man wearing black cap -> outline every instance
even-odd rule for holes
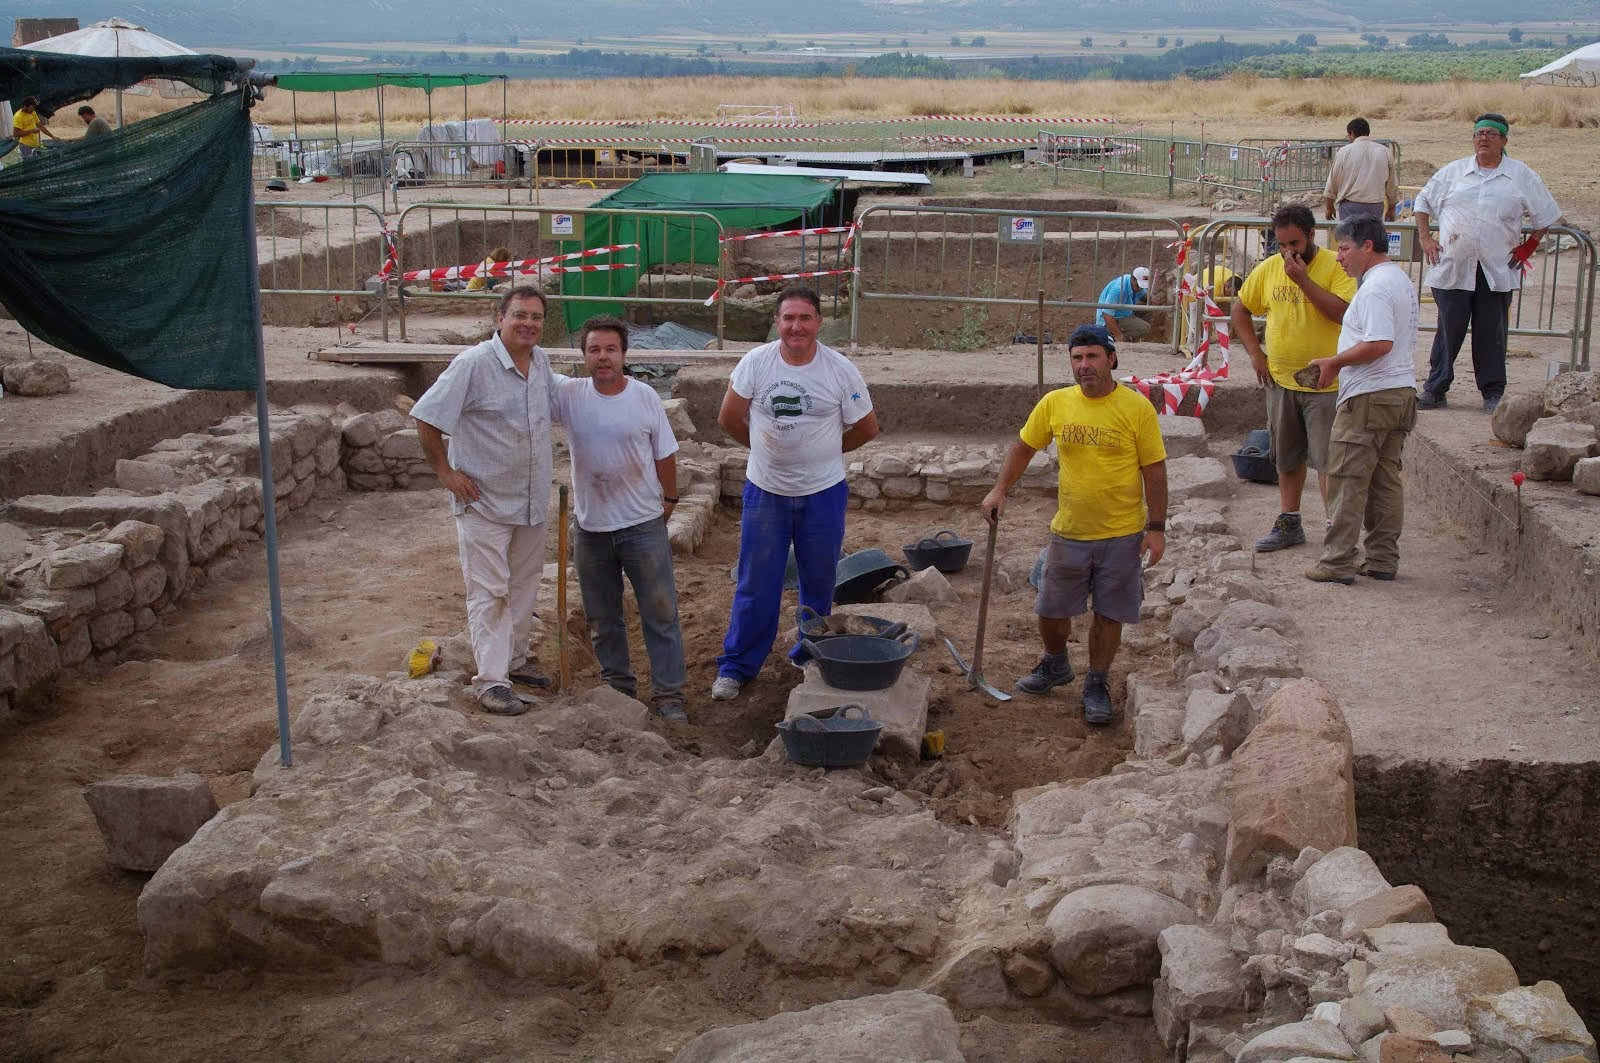
[[[1055,441],[1059,464],[1058,511],[1052,522],[1046,562],[1035,607],[1045,653],[1036,668],[1015,685],[1026,693],[1043,694],[1076,678],[1066,653],[1072,617],[1086,611],[1092,598],[1093,615],[1088,634],[1088,667],[1083,692],[1085,721],[1108,725],[1113,717],[1107,674],[1120,642],[1122,625],[1138,622],[1142,597],[1141,556],[1156,564],[1163,554],[1167,491],[1164,443],[1150,400],[1116,383],[1116,343],[1105,327],[1085,324],[1073,332],[1068,345],[1075,385],[1050,392],[1038,402],[1005,459],[996,484],[981,503],[986,519],[996,522],[1003,510],[1006,492],[1016,483],[1036,452]]]

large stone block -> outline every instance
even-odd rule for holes
[[[1163,1007],[1174,1016],[1187,1021],[1242,1009],[1246,1006],[1250,982],[1224,936],[1217,929],[1193,925],[1176,925],[1166,929],[1157,937],[1161,959],[1161,979],[1157,993],[1164,998]]]
[[[1226,499],[1232,494],[1227,470],[1221,462],[1210,457],[1187,456],[1168,459],[1166,463],[1169,504],[1176,504],[1190,498],[1209,498]]]
[[[1218,693],[1202,689],[1190,692],[1185,704],[1182,738],[1185,746],[1193,751],[1202,752],[1214,745],[1220,745],[1225,753],[1232,754],[1249,734],[1250,702],[1244,692],[1236,690],[1226,693]]]
[[[1466,1004],[1476,996],[1498,994],[1516,988],[1519,983],[1513,966],[1497,951],[1436,941],[1419,943],[1406,949],[1386,948],[1368,956],[1369,970],[1360,994],[1381,1009],[1403,1006],[1417,1011],[1442,1030],[1467,1028]],[[1429,924],[1397,924],[1386,929],[1425,927]]]
[[[1551,1063],[1564,1057],[1579,1056],[1594,1063],[1597,1059],[1596,1041],[1565,997],[1559,985],[1549,981],[1541,981],[1532,986],[1513,988],[1499,994],[1474,997],[1466,1006],[1467,1024],[1475,1043],[1515,1052],[1530,1063]]]
[[[135,569],[156,558],[160,551],[165,534],[160,527],[142,521],[126,520],[121,522],[107,534],[105,541],[120,544],[124,547],[123,565],[131,570]]]
[[[126,570],[120,567],[94,585],[97,611],[104,612],[122,608],[132,602],[134,595],[133,581]]]
[[[1304,912],[1309,916],[1332,909],[1341,910],[1391,888],[1371,857],[1364,850],[1343,845],[1328,852],[1309,867],[1295,890],[1296,899],[1302,903]]]
[[[1154,757],[1162,754],[1179,744],[1183,738],[1186,708],[1183,691],[1177,690],[1169,682],[1132,672],[1128,678],[1127,716],[1133,720],[1135,735],[1135,754],[1141,757]]]
[[[938,996],[912,990],[827,1003],[803,1011],[782,1013],[757,1023],[713,1029],[688,1042],[673,1058],[672,1063],[965,1063],[960,1046],[960,1029],[946,1002]]]
[[[135,631],[135,624],[130,611],[118,610],[94,616],[90,621],[89,628],[93,646],[97,650],[110,649],[125,639]]]
[[[159,493],[174,489],[191,480],[183,475],[175,468],[163,463],[118,459],[115,466],[114,475],[116,486],[122,489],[140,492]]]
[[[35,616],[0,607],[0,658],[11,654],[12,665],[4,682],[0,684],[0,693],[14,691],[25,693],[40,684],[54,678],[61,669],[60,653],[43,620]]]
[[[1367,930],[1393,923],[1433,923],[1435,916],[1427,897],[1419,887],[1409,884],[1384,890],[1345,907],[1339,936],[1347,940],[1353,940]]]
[[[1350,1061],[1357,1059],[1357,1053],[1344,1038],[1337,1025],[1317,1018],[1278,1026],[1258,1034],[1243,1046],[1233,1063],[1269,1063],[1299,1058]]]
[[[1563,414],[1600,401],[1600,372],[1591,371],[1581,372],[1570,371],[1561,373],[1547,383],[1543,395],[1543,406],[1553,414]]]
[[[1161,432],[1168,460],[1177,458],[1205,454],[1207,446],[1207,431],[1204,423],[1199,417],[1184,417],[1166,416],[1159,419]]]
[[[360,413],[346,419],[343,423],[341,429],[342,440],[345,445],[354,448],[370,447],[377,442],[379,433],[376,416],[371,413]]]
[[[1591,457],[1579,460],[1574,466],[1573,475],[1573,482],[1575,487],[1579,492],[1591,495],[1600,495],[1600,457]]]
[[[1356,842],[1356,827],[1352,749],[1349,729],[1331,694],[1315,680],[1298,680],[1281,687],[1265,704],[1260,721],[1233,757],[1234,791],[1226,845],[1224,881],[1232,884],[1258,875],[1272,856],[1296,857],[1308,845],[1324,852]]]
[[[883,691],[850,691],[832,687],[823,681],[817,664],[813,662],[806,665],[804,681],[790,692],[785,718],[852,703],[861,704],[883,728],[878,740],[877,751],[903,759],[919,758],[926,727],[931,678],[908,667],[904,668],[895,684]]]
[[[1530,479],[1561,481],[1572,479],[1576,464],[1581,460],[1600,455],[1600,439],[1594,426],[1563,421],[1553,418],[1545,418],[1536,423],[1527,435],[1521,468]]]
[[[136,607],[148,606],[161,596],[167,585],[167,575],[165,569],[157,562],[152,561],[134,570],[131,574],[133,594],[131,604]]]
[[[112,864],[134,871],[155,871],[219,810],[206,779],[196,773],[174,777],[124,776],[89,784],[83,792],[106,843]]]
[[[1548,416],[1542,394],[1506,393],[1491,417],[1491,430],[1496,439],[1515,447],[1524,446],[1528,432],[1538,420]]]
[[[945,574],[931,566],[910,574],[910,578],[894,585],[882,595],[887,602],[902,604],[942,605],[955,603],[959,598]]]
[[[0,380],[6,390],[20,396],[33,396],[40,397],[64,393],[70,390],[71,381],[67,366],[54,360],[35,359],[12,362],[0,369]]]
[[[1217,667],[1229,687],[1236,687],[1251,680],[1277,678],[1298,678],[1303,674],[1297,655],[1290,646],[1242,645],[1228,650],[1218,658]]]
[[[1052,939],[1051,956],[1057,970],[1072,991],[1095,997],[1128,988],[1149,985],[1161,970],[1161,957],[1157,939],[1171,925],[1199,923],[1199,916],[1173,898],[1137,885],[1103,885],[1081,888],[1062,899],[1051,912],[1045,924]]]
[[[686,400],[681,398],[663,399],[662,404],[674,436],[681,441],[693,439],[697,430],[688,412]]]
[[[121,544],[108,542],[88,542],[52,552],[46,560],[45,571],[45,584],[52,589],[80,587],[92,585],[121,568],[124,550]]]

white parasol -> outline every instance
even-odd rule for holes
[[[1519,82],[1525,85],[1534,84],[1586,87],[1600,87],[1600,41],[1579,48],[1536,70],[1520,75]]]
[[[119,18],[112,18],[85,28],[28,44],[24,48],[63,54],[117,58],[139,58],[197,54],[192,50]],[[126,89],[131,93],[148,94],[154,89],[164,97],[179,98],[201,95],[185,83],[157,78]],[[116,91],[116,118],[119,129],[123,125],[122,102],[123,89]]]

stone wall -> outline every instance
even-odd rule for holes
[[[29,691],[87,660],[113,664],[130,641],[206,580],[213,567],[232,562],[238,546],[258,542],[265,531],[256,419],[238,414],[206,430],[163,441],[137,459],[116,461],[116,484],[90,496],[28,495],[8,503],[0,516],[33,532],[34,544],[27,560],[7,573],[0,599],[0,712],[14,707]],[[339,496],[345,488],[332,407],[297,407],[270,417],[271,449],[278,514],[281,521],[315,498]]]

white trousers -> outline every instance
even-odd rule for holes
[[[545,560],[546,524],[508,525],[491,521],[471,509],[456,518],[460,557],[465,585],[469,635],[478,671],[471,681],[475,697],[496,685],[509,685],[509,672],[527,662],[529,637]]]

